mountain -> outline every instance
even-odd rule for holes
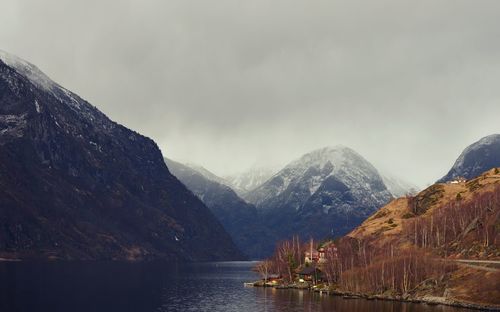
[[[472,179],[455,183],[437,183],[412,196],[395,199],[386,205],[382,207],[368,218],[359,226],[351,232],[347,236],[359,239],[377,239],[377,243],[385,243],[388,239],[400,242],[407,242],[408,236],[403,235],[405,230],[411,230],[410,239],[414,239],[414,228],[404,227],[405,223],[433,218],[435,222],[444,217],[443,213],[447,210],[452,218],[457,218],[456,222],[450,221],[448,225],[442,224],[457,236],[460,231],[464,231],[469,224],[466,219],[473,219],[480,217],[478,207],[483,206],[482,201],[486,204],[484,209],[494,215],[500,213],[500,202],[486,201],[480,196],[491,194],[500,194],[500,174],[498,168],[493,168]],[[476,246],[465,256],[472,257],[478,257],[484,250],[484,246]],[[453,209],[468,209],[466,205],[477,201],[477,207],[468,212],[452,213]],[[499,215],[489,219],[486,223],[491,222],[494,226],[498,221]],[[429,230],[433,233],[418,233],[418,235],[436,235],[436,228],[431,230],[429,225]],[[468,244],[478,243],[478,241],[467,241]],[[460,249],[455,245],[455,251],[460,253]],[[491,237],[491,242],[500,243],[495,241],[495,237]],[[459,240],[451,240],[448,242],[459,243]],[[418,227],[426,225],[419,222]],[[438,223],[433,225],[432,227],[439,227]],[[462,229],[451,229],[456,226]],[[484,224],[475,229],[483,228]],[[499,256],[500,254],[496,255],[494,253],[490,256]],[[485,250],[491,252],[496,250]]]
[[[225,179],[226,183],[229,185],[241,196],[253,190],[265,182],[278,171],[272,168],[263,166],[254,166],[249,169],[240,173],[232,175],[226,176]]]
[[[346,287],[356,287],[356,291],[393,296],[449,304],[458,304],[470,307],[493,306],[500,309],[500,271],[498,266],[500,258],[500,235],[499,231],[500,207],[500,167],[489,170],[474,178],[454,183],[437,183],[413,196],[396,199],[380,209],[345,237],[339,240],[338,247],[345,261],[353,263],[350,268],[344,267],[343,273],[354,281],[370,280],[369,276],[382,276],[377,282],[371,285],[363,283]],[[370,259],[370,263],[366,264],[366,258]]]
[[[211,181],[217,182],[219,184],[224,185],[230,187],[229,182],[222,178],[212,173],[212,172],[205,168],[201,166],[194,164],[189,163],[185,165],[182,164],[169,159],[165,158],[165,161],[167,162],[167,166],[169,162],[176,165],[176,167],[185,167],[182,169],[180,168],[182,171],[185,170],[193,171],[201,175],[208,180]]]
[[[246,200],[254,204],[262,215],[266,225],[276,231],[276,240],[287,238],[296,233],[303,238],[313,237],[318,239],[345,234],[359,224],[374,211],[388,202],[393,197],[385,185],[381,176],[373,166],[355,151],[347,147],[338,146],[319,149],[307,154],[292,162],[272,177],[266,182],[244,196]]]
[[[152,140],[112,121],[88,102],[52,81],[35,66],[5,52],[0,52],[0,257],[9,258],[102,259],[150,259],[157,258],[199,261],[241,259],[243,256],[222,226],[208,208],[168,171],[159,148]]]
[[[410,194],[414,194],[418,192],[418,187],[400,178],[387,173],[382,173],[381,175],[384,183],[391,194],[396,198],[398,198]]]
[[[500,167],[500,134],[493,134],[483,138],[467,147],[460,155],[448,173],[437,182],[445,182],[453,180],[459,177],[469,179],[477,176],[483,172],[495,167]]]
[[[193,167],[165,158],[168,169],[197,196],[203,201],[219,220],[241,250],[252,259],[259,259],[268,255],[273,251],[274,247],[270,232],[264,227],[255,206],[246,202],[242,199],[228,186],[218,182],[223,180],[205,169],[198,172],[199,166]]]

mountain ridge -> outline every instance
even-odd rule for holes
[[[500,166],[500,134],[492,134],[482,138],[466,147],[459,156],[447,174],[436,182],[445,182],[462,177],[468,179],[472,178],[491,168],[498,167]]]
[[[261,185],[274,175],[278,171],[273,168],[267,166],[255,166],[250,167],[249,169],[239,173],[225,176],[224,178],[231,187],[241,196],[243,196],[247,193],[254,190],[256,188]]]
[[[352,280],[359,281],[359,274],[375,276],[380,274],[381,268],[393,266],[400,267],[395,270],[397,279],[411,281],[409,288],[396,283],[392,292],[382,293],[384,297],[393,298],[400,296],[413,299],[460,306],[498,309],[500,306],[498,282],[500,275],[498,265],[500,258],[500,246],[498,236],[498,222],[500,215],[500,167],[490,169],[473,179],[434,184],[414,196],[409,196],[396,199],[379,209],[359,226],[338,241],[340,250],[353,256],[358,264],[346,272]],[[362,281],[357,291],[373,293],[377,294],[381,290]],[[370,264],[363,264],[363,256],[354,245],[369,252]],[[381,278],[390,281],[395,279],[393,274]]]
[[[381,175],[384,183],[391,194],[396,198],[398,198],[409,194],[413,194],[418,193],[419,187],[398,177],[393,175],[386,172],[382,172]]]
[[[321,148],[308,153],[290,163],[260,186],[244,196],[244,199],[254,204],[262,215],[267,227],[275,229],[277,240],[286,239],[297,233],[303,238],[313,237],[322,239],[326,237],[339,236],[344,234],[360,223],[372,212],[390,200],[392,196],[386,188],[378,171],[358,153],[346,146],[338,146]],[[279,226],[286,223],[285,227]]]
[[[223,180],[207,170],[199,166],[192,167],[188,164],[183,164],[167,158],[164,159],[170,171],[196,195],[200,198],[219,220],[241,250],[252,259],[259,259],[271,253],[274,247],[271,241],[270,232],[262,226],[261,218],[256,209],[253,205],[248,203],[238,196],[236,192],[230,187],[225,184],[217,182]],[[199,167],[203,169],[203,172],[198,171]]]
[[[154,141],[112,121],[88,102],[52,81],[35,66],[3,51],[0,55],[0,195],[2,202],[0,209],[0,256],[7,258],[98,259],[147,259],[160,258],[198,261],[205,260],[244,259],[220,224],[207,208],[168,171],[158,147]]]

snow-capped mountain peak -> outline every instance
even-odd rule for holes
[[[272,198],[278,196],[291,189],[300,189],[303,194],[301,197],[304,202],[318,191],[322,185],[328,178],[333,177],[339,180],[349,188],[354,195],[359,195],[358,197],[367,197],[362,194],[368,193],[372,194],[368,190],[373,188],[377,193],[382,192],[382,196],[377,201],[381,203],[391,197],[384,184],[377,170],[359,154],[350,148],[341,145],[337,146],[321,148],[306,154],[292,162],[271,178],[264,184],[248,194],[245,198],[258,206],[263,203]],[[301,205],[296,205],[297,209]]]
[[[332,147],[327,147],[316,150],[306,154],[291,163],[284,168],[293,171],[293,175],[302,174],[311,167],[320,168],[330,167],[332,173],[338,172],[340,169],[348,167],[356,162],[358,162],[361,156],[353,150],[347,147],[340,145]]]
[[[244,196],[246,200],[256,205],[257,209],[265,216],[266,223],[273,228],[278,228],[283,238],[298,232],[303,237],[323,237],[342,234],[350,230],[378,208],[387,203],[392,197],[376,168],[355,151],[348,147],[340,145],[321,148],[306,154],[290,163],[263,184]]]
[[[74,93],[66,89],[55,82],[44,73],[36,66],[10,53],[0,50],[0,60],[20,75],[24,77],[36,87],[41,89],[54,96],[62,103],[66,104],[73,110],[92,121],[95,115],[104,115],[91,105]],[[37,101],[35,104],[37,112],[41,112],[42,102]],[[12,79],[5,76],[6,81],[12,81]]]
[[[382,178],[387,188],[391,193],[394,197],[398,198],[410,194],[415,194],[419,191],[419,187],[408,182],[398,177],[388,173],[382,173]]]
[[[467,179],[473,178],[494,167],[500,166],[500,134],[493,134],[485,137],[465,148],[455,162],[453,166],[447,174],[437,182],[444,182],[452,180],[459,177],[463,177]]]
[[[493,134],[488,136],[487,136],[472,144],[467,147],[460,155],[456,161],[454,165],[455,168],[460,169],[465,168],[466,156],[473,152],[494,144],[498,144],[500,141],[500,134]]]
[[[247,170],[236,174],[230,175],[224,177],[229,184],[237,193],[241,195],[249,192],[261,185],[277,172],[276,168],[269,166],[254,165]]]
[[[53,81],[39,69],[34,65],[14,55],[4,51],[0,49],[0,59],[7,65],[14,69],[19,73],[29,79],[32,83],[41,88],[47,91],[52,91],[56,88],[61,88]]]

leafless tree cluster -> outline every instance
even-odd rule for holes
[[[467,244],[478,242],[484,246],[499,245],[499,240],[497,227],[500,216],[500,184],[491,192],[484,192],[466,200],[459,196],[454,201],[427,213],[404,220],[402,234],[394,241],[388,241],[382,245],[375,236],[363,240],[345,236],[336,243],[337,251],[326,250],[326,261],[321,267],[328,284],[341,290],[376,294],[388,292],[395,294],[406,294],[424,281],[430,279],[436,279],[456,269],[455,265],[442,260],[438,255],[445,255],[458,242]],[[269,260],[262,262],[260,271],[280,274],[287,281],[293,281],[295,268],[303,264],[303,254],[310,246],[302,243],[296,237],[291,240],[279,243],[274,254]]]
[[[303,256],[306,249],[306,244],[301,242],[297,235],[290,240],[279,242],[272,257],[266,260],[261,262],[257,265],[256,269],[263,278],[271,274],[276,274],[282,277],[285,281],[290,282],[294,280],[296,269],[303,264]]]
[[[403,225],[403,234],[416,246],[423,248],[438,248],[446,252],[453,243],[460,243],[467,237],[468,240],[480,241],[484,247],[499,244],[498,232],[494,227],[500,215],[500,186],[497,186],[493,192],[487,192],[480,194],[475,194],[472,199],[465,202],[459,194],[454,201],[436,210],[429,216],[423,216],[419,218],[413,218],[406,220]]]
[[[433,276],[439,276],[451,270],[453,266],[428,256],[424,251],[417,248],[407,248],[400,250],[391,245],[378,248],[359,240],[344,238],[339,244],[338,258],[329,258],[323,267],[330,285],[334,285],[340,289],[345,291],[369,293],[383,293],[389,291],[393,293],[403,294],[408,292],[423,281]]]

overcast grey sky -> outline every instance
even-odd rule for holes
[[[313,149],[329,145],[342,144],[352,147],[379,168],[400,176],[421,186],[434,181],[446,173],[464,147],[483,136],[500,131],[500,1],[460,0],[401,1],[265,0],[240,1],[232,0],[157,0],[104,1],[98,0],[2,0],[0,12],[0,48],[15,54],[35,64],[56,81],[90,101],[114,120],[154,139],[167,157],[181,161],[198,163],[220,175],[242,170],[256,163],[283,164]]]

